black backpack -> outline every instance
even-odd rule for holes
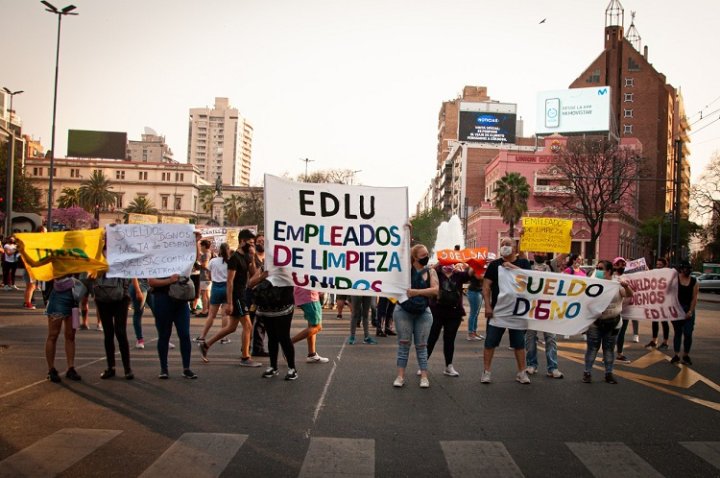
[[[455,307],[458,305],[461,296],[461,292],[452,278],[448,278],[443,275],[442,279],[440,279],[440,284],[437,302],[439,306]]]
[[[269,280],[265,279],[253,288],[253,300],[258,307],[264,309],[278,309],[293,304],[294,300],[294,286],[274,286]]]

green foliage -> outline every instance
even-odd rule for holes
[[[105,210],[114,207],[117,201],[116,193],[112,192],[112,184],[110,180],[106,178],[101,170],[95,170],[89,178],[81,183],[78,193],[79,203],[81,207],[90,212],[95,212],[96,220],[100,210]]]
[[[430,209],[424,211],[411,220],[412,230],[412,244],[424,244],[428,249],[432,248],[435,242],[439,225],[444,221],[448,220],[442,210],[438,209]]]
[[[504,222],[509,225],[509,232],[511,237],[514,237],[515,230],[515,226],[520,220],[523,214],[528,211],[528,202],[530,194],[530,188],[525,177],[515,172],[508,172],[499,181],[494,191],[495,196],[494,203],[495,207],[499,210]]]
[[[58,208],[71,208],[79,206],[80,202],[79,195],[79,189],[66,187],[62,189],[60,197],[58,199]]]
[[[130,213],[151,215],[155,215],[159,212],[154,206],[154,204],[147,197],[138,195],[129,203],[127,208],[125,210],[125,214]]]
[[[199,201],[200,207],[202,211],[208,214],[212,214],[213,202],[216,192],[215,188],[210,186],[206,186],[199,189]]]
[[[657,249],[659,228],[662,220],[662,216],[656,216],[648,219],[641,223],[638,235],[641,242],[651,249]],[[690,239],[693,237],[701,237],[704,232],[703,227],[687,219],[681,219],[680,224],[680,244],[684,246],[689,246]],[[666,218],[662,226],[661,244],[662,250],[659,255],[667,258],[670,247],[671,220]]]

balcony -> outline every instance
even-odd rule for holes
[[[560,185],[534,185],[534,194],[539,195],[564,195],[573,193],[573,188],[571,187]]]

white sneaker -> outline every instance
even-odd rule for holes
[[[557,369],[553,369],[552,371],[547,373],[547,376],[556,379],[560,379],[564,378],[564,376],[562,372],[561,372]]]
[[[329,362],[329,359],[321,356],[319,354],[315,353],[315,354],[306,358],[306,362],[309,363],[325,363]]]
[[[516,381],[517,381],[522,384],[529,384],[531,383],[527,373],[523,370],[516,375]]]
[[[416,373],[416,374],[418,377],[422,375],[422,372],[419,368]]]
[[[138,340],[135,347],[137,349],[145,349],[145,345],[144,340]]]
[[[405,381],[403,377],[397,376],[393,383],[393,384],[394,387],[399,388],[404,386]]]
[[[449,364],[446,368],[444,372],[445,375],[453,377],[459,377],[460,374],[455,370],[452,364]]]
[[[529,375],[533,375],[537,373],[537,367],[533,366],[528,366],[525,371]]]
[[[428,378],[426,377],[422,378],[421,378],[419,386],[421,387],[419,388],[428,388],[430,387],[430,383]]]
[[[12,285],[11,288],[15,290],[19,290],[19,287],[15,286],[17,285]]]
[[[168,345],[169,349],[175,349],[175,345],[171,342],[168,342]]]
[[[481,378],[481,383],[483,383],[487,384],[491,383],[491,372],[486,370],[484,371],[483,372]]]
[[[633,334],[633,341],[634,343],[638,343],[640,342],[640,338],[639,335],[635,334],[634,336]]]

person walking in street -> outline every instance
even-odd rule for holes
[[[394,328],[393,314],[397,301],[386,297],[379,297],[377,305],[377,317],[376,336],[383,337],[396,335]]]
[[[256,308],[253,296],[253,289],[249,287],[246,290],[246,299],[249,309],[252,327],[251,356],[264,357],[270,356],[265,350],[265,344],[266,332],[262,317],[255,314]],[[254,258],[256,271],[260,269],[264,270],[265,258],[264,242],[265,238],[263,234],[258,234],[255,239],[255,254]]]
[[[6,241],[3,247],[3,259],[2,263],[4,290],[18,290],[18,288],[15,284],[15,277],[18,266],[19,254],[15,238],[11,235]]]
[[[429,306],[429,299],[437,296],[439,288],[438,278],[434,269],[427,267],[429,260],[429,253],[425,245],[417,244],[411,248],[411,288],[406,291],[407,299],[399,303],[393,314],[398,338],[397,367],[397,375],[393,383],[394,387],[403,387],[411,343],[414,341],[420,376],[420,388],[429,388],[430,384],[427,374],[428,356],[427,342],[432,322],[432,316]]]
[[[147,279],[141,278],[133,278],[130,284],[128,291],[133,311],[132,323],[136,339],[136,343],[135,348],[141,350],[145,348],[145,344],[142,326],[142,320],[150,286]]]
[[[199,281],[200,293],[201,309],[197,316],[198,317],[207,317],[209,313],[209,291],[211,284],[209,277],[208,268],[209,261],[214,257],[210,249],[211,245],[210,240],[204,239],[200,241],[200,253],[198,258],[199,268]]]
[[[362,322],[364,336],[363,343],[373,345],[377,343],[369,334],[369,321],[371,309],[371,302],[376,298],[372,296],[359,296],[353,295],[351,298],[351,307],[352,311],[350,323],[350,335],[347,342],[350,345],[355,344],[355,340],[356,329],[359,322]]]
[[[483,355],[484,370],[481,377],[481,383],[487,384],[491,383],[491,367],[495,350],[499,344],[506,329],[490,324],[490,320],[493,316],[493,312],[499,295],[499,287],[498,283],[499,273],[499,267],[505,267],[511,269],[530,269],[529,260],[518,257],[513,245],[514,241],[510,237],[501,238],[499,254],[500,257],[489,264],[486,270],[483,281],[483,293],[485,305],[485,315],[487,322],[485,345]],[[525,330],[517,329],[508,329],[510,344],[515,356],[518,371],[515,380],[522,384],[529,384],[530,380],[526,371],[525,360]]]
[[[616,344],[617,350],[616,361],[630,364],[630,360],[623,354],[626,330],[630,321],[627,319],[622,319],[622,324],[619,331]],[[622,257],[617,257],[612,261],[613,273],[613,277],[619,279],[624,274],[624,270],[626,266],[626,260]],[[637,320],[632,320],[634,333],[637,338],[639,342],[638,329],[639,324]]]
[[[292,343],[294,344],[304,339],[307,340],[308,353],[306,362],[311,363],[326,363],[330,360],[319,355],[316,350],[316,341],[317,335],[322,329],[322,309],[320,304],[318,291],[306,289],[301,287],[294,287],[294,304],[302,310],[308,326],[292,338]]]
[[[633,296],[633,291],[621,276],[613,274],[613,264],[607,260],[597,262],[594,278],[619,281],[621,287],[601,316],[592,323],[586,332],[586,342],[585,365],[582,382],[587,383],[592,383],[592,369],[599,350],[602,345],[605,371],[605,381],[610,384],[618,384],[613,374],[615,358],[615,342],[620,329],[622,305],[624,298]]]
[[[108,367],[101,374],[100,379],[108,379],[116,376],[115,365],[115,339],[116,337],[124,369],[124,377],[131,381],[134,377],[130,364],[129,345],[127,335],[127,326],[128,308],[130,300],[128,290],[131,282],[129,279],[107,278],[105,272],[100,272],[95,279],[93,287],[97,313],[103,327],[105,353]]]
[[[557,335],[549,332],[543,332],[543,336],[545,347],[545,351],[547,367],[547,376],[557,379],[561,379],[565,376],[558,370],[557,347]],[[538,330],[527,329],[525,337],[525,344],[527,371],[528,375],[534,375],[538,369],[537,347],[538,339]],[[546,264],[546,257],[539,253],[535,253],[531,269],[535,271],[547,272],[551,272],[550,266]]]
[[[467,341],[480,341],[486,338],[482,335],[477,333],[478,321],[479,314],[483,306],[482,285],[482,276],[471,267],[468,271],[469,275],[469,283],[467,291],[467,296],[470,308],[468,320],[468,332]]]
[[[74,297],[72,291],[75,281],[71,275],[56,278],[52,283],[52,289],[49,293],[49,298],[46,312],[48,319],[48,334],[45,345],[45,353],[48,366],[48,373],[47,378],[54,383],[61,383],[61,378],[55,366],[55,360],[57,341],[61,330],[64,325],[64,343],[67,365],[66,378],[75,381],[80,381],[81,377],[74,367],[76,344],[75,340],[76,330],[73,326],[73,308],[78,308],[78,303]]]
[[[658,324],[658,321],[652,321],[651,327],[652,333],[652,339],[646,346],[646,348],[654,348],[656,347],[660,350],[664,350],[669,348],[668,342],[669,334],[669,325],[668,321],[663,321]],[[667,260],[662,257],[658,257],[656,261],[656,265],[655,269],[662,269],[667,267]],[[660,326],[662,326],[663,340],[658,346],[658,339]]]
[[[695,321],[695,312],[697,304],[699,288],[699,284],[696,278],[691,276],[692,268],[691,264],[684,260],[680,265],[679,270],[678,299],[683,309],[684,315],[684,319],[672,321],[674,332],[674,339],[673,348],[675,354],[671,360],[672,364],[680,362],[685,365],[693,365],[689,355],[692,344],[692,337]],[[682,347],[682,358],[679,356]]]
[[[219,255],[211,259],[208,264],[209,278],[212,284],[210,288],[209,307],[209,314],[204,324],[202,332],[195,340],[198,343],[204,343],[209,332],[219,311],[224,308],[227,301],[227,290],[228,262],[230,258],[230,251],[228,243],[221,243],[219,250]],[[221,313],[222,321],[222,329],[227,325],[227,319],[223,313]]]

